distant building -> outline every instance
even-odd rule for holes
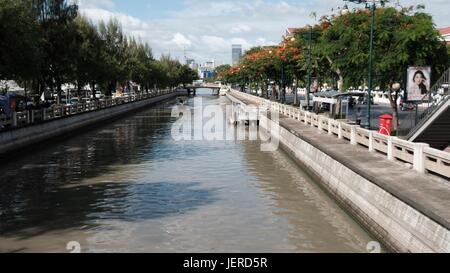
[[[216,61],[213,59],[212,61],[208,61],[203,64],[200,64],[198,67],[198,72],[200,79],[205,79],[212,78],[214,75],[214,71],[216,67]]]
[[[199,71],[199,75],[200,79],[205,79],[212,78],[214,74],[213,75],[214,69],[212,67],[202,66],[200,66],[198,70]]]
[[[213,68],[214,69],[215,68],[214,61],[210,61],[206,62],[204,66],[209,68]]]
[[[192,69],[196,71],[198,70],[199,66],[195,61],[194,59],[187,59],[186,61],[186,65],[187,65]]]
[[[445,27],[447,28],[443,28],[439,29],[439,31],[442,37],[449,46],[450,44],[450,27]]]
[[[195,71],[198,70],[199,66],[197,63],[192,63],[194,64],[189,65],[190,68]]]
[[[285,37],[289,39],[289,38],[293,38],[294,36],[296,31],[300,29],[298,28],[287,28],[286,32]]]
[[[195,62],[195,60],[193,59],[187,59],[186,61],[186,65],[189,65],[187,66],[194,64]]]
[[[242,56],[242,45],[235,44],[233,45],[232,46],[232,65],[236,65],[239,61]]]

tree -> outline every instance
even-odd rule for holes
[[[404,76],[408,65],[432,65],[434,81],[445,71],[448,63],[448,55],[445,48],[435,27],[431,16],[421,11],[422,7],[415,8],[411,7],[398,10],[392,7],[376,9],[374,44],[375,53],[373,58],[374,62],[373,74],[374,78],[374,84],[385,90],[390,90],[395,81],[405,86]],[[331,66],[339,76],[340,80],[345,82],[344,87],[352,86],[365,85],[368,73],[369,46],[371,19],[369,10],[358,10],[348,14],[326,20],[327,24],[319,41],[318,52],[329,61]],[[398,120],[398,112],[397,105],[398,91],[396,92],[388,92],[394,113],[395,120]]]
[[[182,84],[185,89],[187,84],[192,84],[194,81],[199,79],[199,76],[197,72],[192,69],[187,65],[183,65],[180,67],[179,76],[179,80],[178,78],[179,84]]]
[[[226,65],[222,65],[215,68],[214,71],[214,81],[222,81],[225,75],[231,68],[231,66],[227,64]]]
[[[361,85],[364,81],[366,76],[368,60],[370,32],[370,11],[358,11],[344,16],[332,17],[333,18],[324,17],[321,19],[323,28],[323,32],[317,42],[316,49],[318,56],[327,60],[329,65],[339,79],[339,86],[342,91],[347,88],[352,84]]]
[[[126,64],[127,60],[127,50],[128,42],[124,34],[121,26],[117,19],[111,19],[108,23],[100,22],[99,27],[100,38],[104,43],[104,56],[105,68],[104,72],[107,79],[108,79],[105,83],[106,93],[109,97],[119,84],[123,88],[129,78]]]
[[[62,84],[73,81],[75,75],[75,64],[74,60],[77,56],[78,48],[81,38],[78,34],[74,20],[77,16],[78,12],[78,6],[74,4],[69,4],[64,0],[40,0],[34,2],[40,25],[40,29],[43,39],[43,60],[41,70],[41,78],[49,85],[52,90],[56,89],[58,96],[58,101],[60,101],[62,92]]]
[[[89,84],[95,96],[96,86],[97,84],[105,80],[104,73],[105,68],[104,63],[104,58],[103,49],[104,45],[95,26],[89,20],[82,16],[78,16],[75,21],[78,33],[81,38],[81,42],[78,46],[77,57],[73,60],[76,64],[75,81],[77,88],[79,98],[81,95],[81,90],[85,85]]]
[[[30,1],[24,0],[2,0],[0,7],[0,79],[12,79],[24,81],[26,90],[26,82],[38,76],[41,56],[41,42],[37,19],[35,18]]]
[[[172,59],[170,55],[162,55],[160,59],[161,66],[162,70],[165,75],[166,84],[165,85],[171,88],[173,88],[180,84],[179,77],[180,79],[180,71],[181,65],[179,61],[174,59]]]

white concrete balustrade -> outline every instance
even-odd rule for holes
[[[48,121],[54,119],[70,116],[87,112],[94,111],[128,103],[139,101],[167,94],[173,91],[163,90],[147,94],[140,94],[130,97],[124,97],[102,100],[104,101],[85,103],[81,103],[74,105],[56,105],[49,108],[45,108],[36,110],[31,110],[20,112],[13,112],[10,118],[3,114],[0,116],[0,131],[5,128],[16,128],[31,125],[39,121]]]
[[[327,133],[330,135],[349,142],[349,144],[362,146],[367,148],[369,152],[376,152],[380,154],[385,155],[387,160],[398,161],[409,165],[416,171],[420,173],[427,173],[436,174],[448,179],[450,179],[450,153],[430,148],[428,144],[409,142],[393,136],[388,136],[340,121],[332,119],[299,109],[300,108],[285,105],[248,94],[233,90],[231,92],[262,105],[268,106],[271,111],[277,111],[281,114],[317,128],[319,133]]]

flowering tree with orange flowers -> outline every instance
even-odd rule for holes
[[[298,62],[301,58],[300,53],[300,49],[294,46],[290,41],[286,41],[279,46],[261,47],[255,47],[246,52],[241,61],[238,65],[231,68],[228,72],[226,78],[228,82],[237,83],[244,85],[248,84],[253,88],[262,90],[265,97],[268,97],[268,87],[270,83],[274,83],[282,89],[284,97],[285,87],[293,81],[295,73],[298,67]]]

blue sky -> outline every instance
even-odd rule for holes
[[[184,62],[184,55],[199,62],[203,62],[213,59],[220,63],[229,63],[231,59],[231,44],[236,43],[242,44],[245,49],[258,45],[266,45],[275,44],[279,42],[287,27],[303,26],[314,23],[314,19],[310,16],[313,11],[320,15],[331,14],[344,5],[344,0],[286,0],[282,1],[274,0],[210,0],[78,0],[81,12],[96,22],[114,17],[118,19],[127,33],[149,43],[152,47],[155,57],[168,53]],[[433,15],[438,27],[450,26],[450,19],[447,13],[450,8],[450,0],[400,0],[403,6],[426,3],[427,12]]]

